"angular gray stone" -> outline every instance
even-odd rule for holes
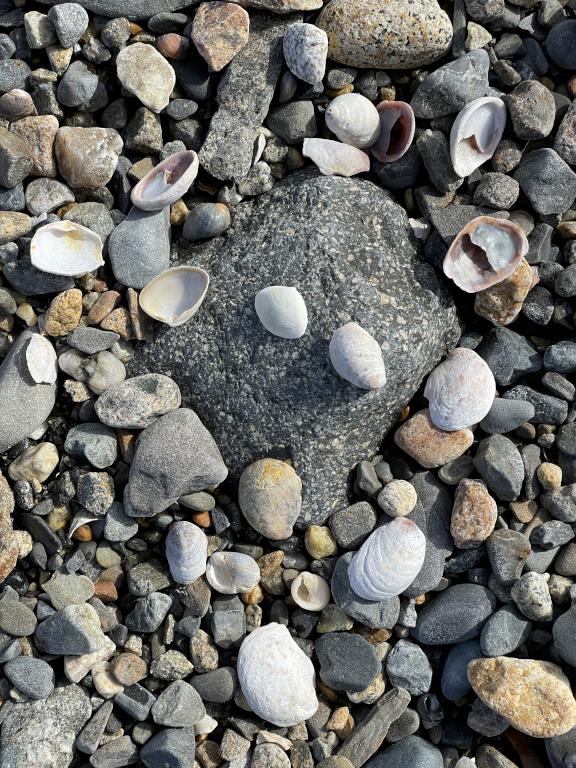
[[[411,695],[416,696],[427,692],[430,688],[432,677],[432,668],[424,651],[417,645],[408,641],[400,639],[386,657],[386,672],[388,679],[393,686],[405,688]]]
[[[418,736],[409,736],[377,754],[366,763],[366,768],[397,768],[407,766],[415,768],[443,768],[444,764],[442,753],[438,748],[428,741]]]
[[[131,20],[147,19],[159,13],[176,11],[187,8],[195,4],[195,0],[148,0],[144,3],[140,0],[74,0],[80,5],[87,10],[106,17],[115,18],[125,17]],[[39,0],[42,4],[59,5],[69,0]]]
[[[142,429],[150,425],[159,417],[178,408],[181,402],[180,390],[173,380],[166,376],[159,374],[148,374],[131,378],[109,388],[96,400],[95,409],[98,417],[102,422],[110,427],[128,429]]]
[[[57,655],[81,655],[99,650],[106,641],[105,635],[102,631],[98,615],[93,607],[87,604],[73,604],[47,617],[38,625],[35,635],[35,644],[46,653]]]
[[[109,257],[115,277],[123,285],[137,289],[141,289],[161,272],[169,268],[170,256],[170,208],[167,206],[159,211],[143,211],[133,207],[128,215],[114,230],[108,240]]]
[[[125,735],[103,744],[92,756],[90,760],[90,765],[94,768],[124,768],[139,762],[139,754],[138,749],[132,740],[129,735]]]
[[[496,608],[497,599],[489,589],[476,584],[464,583],[450,587],[429,603],[419,612],[417,626],[412,631],[412,636],[420,643],[427,645],[445,645],[467,641],[479,635],[484,623]]]
[[[522,190],[532,205],[535,211],[540,214],[561,214],[570,208],[576,197],[576,175],[570,167],[553,149],[545,148],[530,152],[524,156],[521,164],[514,174],[514,178],[518,181]]]
[[[156,733],[144,746],[140,753],[140,759],[146,768],[188,768],[194,763],[195,747],[195,732],[193,728],[165,728]]]
[[[154,722],[159,725],[174,727],[191,727],[201,720],[206,713],[205,707],[199,694],[190,684],[181,680],[176,680],[162,691],[152,706],[151,712]]]
[[[509,501],[515,500],[519,496],[524,478],[524,467],[520,453],[512,441],[503,435],[495,434],[481,441],[474,462],[475,468],[490,489],[499,499]]]
[[[125,624],[131,631],[145,633],[153,632],[160,626],[167,614],[172,604],[172,600],[169,595],[157,592],[152,593],[139,599],[132,610],[125,618]]]
[[[94,713],[88,722],[83,728],[77,737],[75,745],[77,749],[86,754],[93,754],[97,749],[104,731],[113,709],[113,701],[105,701]]]
[[[67,434],[64,447],[65,451],[71,455],[83,458],[99,469],[103,469],[112,465],[117,459],[117,439],[115,431],[103,424],[95,423],[83,423],[72,427]]]
[[[185,326],[159,331],[155,342],[138,348],[129,375],[157,371],[170,376],[179,384],[185,402],[191,402],[220,447],[231,473],[238,475],[246,465],[268,454],[291,460],[303,483],[303,520],[321,523],[346,502],[346,478],[353,464],[376,450],[383,436],[426,375],[458,335],[455,308],[431,267],[419,260],[404,211],[383,190],[366,181],[321,176],[314,172],[296,173],[256,201],[236,205],[233,225],[224,238],[193,246],[181,256],[209,270],[212,282],[201,311]],[[328,342],[336,327],[352,319],[361,324],[382,346],[389,381],[381,390],[368,393],[353,387],[336,375],[328,357]],[[267,333],[254,311],[254,296],[262,287],[277,284],[298,286],[309,308],[309,329],[303,337],[291,343]]]
[[[116,333],[89,326],[79,326],[68,334],[66,341],[68,345],[88,354],[94,354],[100,351],[110,348],[121,337]]]

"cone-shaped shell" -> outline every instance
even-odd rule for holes
[[[458,234],[450,246],[443,263],[443,270],[447,277],[451,278],[459,288],[469,293],[476,293],[503,281],[515,272],[530,247],[525,234],[514,222],[481,215],[469,222]]]
[[[379,601],[399,595],[413,582],[423,565],[426,547],[426,538],[418,526],[408,518],[397,518],[383,525],[372,533],[352,559],[348,572],[350,584],[355,593],[366,600]]]
[[[299,574],[292,583],[291,588],[291,595],[295,603],[300,607],[306,610],[313,611],[321,611],[330,603],[331,594],[329,585],[321,576],[306,571]]]
[[[506,107],[501,99],[496,97],[482,97],[471,102],[464,107],[457,116],[452,126],[450,137],[450,148],[451,158],[454,170],[458,176],[465,178],[492,157],[502,137],[506,124],[507,116]]]
[[[279,460],[266,458],[253,463],[244,470],[240,478],[238,492],[238,500],[242,513],[250,525],[257,531],[269,539],[274,540],[287,539],[292,533],[292,528],[300,513],[302,482],[291,466]]]
[[[79,276],[96,270],[105,263],[102,257],[102,242],[98,234],[87,228],[74,222],[65,220],[50,223],[40,227],[33,236],[30,245],[30,256],[33,266],[40,270],[51,274],[69,276]]]
[[[481,421],[488,413],[493,403],[496,393],[495,379],[487,363],[473,350],[464,347],[455,349],[448,354],[447,358],[432,371],[425,386],[424,395],[429,401],[429,413],[432,423],[439,429],[452,432],[471,427]]]
[[[314,138],[310,139],[306,138],[303,143],[303,155],[311,159],[319,169],[322,174],[327,176],[336,175],[350,177],[370,170],[370,158],[365,152],[352,146],[335,141]]]
[[[202,268],[190,266],[180,266],[163,271],[149,282],[142,290],[139,298],[140,306],[145,313],[151,317],[172,327],[179,326],[186,322],[197,312],[205,297],[209,284],[209,275]]]
[[[248,592],[254,588],[260,581],[260,570],[255,560],[248,555],[236,552],[216,552],[209,558],[206,568],[206,577],[211,587],[222,594],[236,594]]]
[[[325,113],[325,122],[329,130],[336,135],[341,142],[360,149],[370,147],[377,141],[380,134],[380,116],[378,110],[366,97],[356,93],[349,93],[338,96],[330,102]]]
[[[372,153],[377,160],[384,163],[396,161],[402,157],[410,147],[414,138],[416,123],[414,113],[411,106],[405,102],[399,101],[383,101],[377,107],[380,123],[380,132],[378,140],[372,147]]]
[[[34,382],[52,384],[57,381],[58,362],[56,353],[50,341],[46,338],[38,333],[34,333],[31,337],[26,349],[26,363],[28,371]]]
[[[159,210],[176,202],[186,193],[198,175],[199,162],[196,152],[188,150],[171,155],[158,164],[141,179],[131,191],[131,202],[141,210],[152,211]]]
[[[269,286],[259,291],[255,298],[255,309],[259,319],[266,330],[275,335],[287,339],[297,339],[304,335],[308,322],[307,307],[301,294],[296,288],[285,286]]]
[[[247,703],[257,716],[277,726],[288,727],[309,719],[315,712],[318,706],[315,688],[315,674],[313,664],[293,639],[285,626],[275,623],[270,623],[251,632],[243,641],[238,654],[237,669],[240,686]]]
[[[187,521],[178,521],[172,525],[166,537],[165,546],[165,552],[172,577],[178,584],[191,584],[206,572],[208,540],[203,531],[197,526]]]
[[[333,366],[340,376],[359,388],[370,390],[382,388],[386,382],[386,375],[384,363],[380,346],[374,338],[357,323],[351,322],[339,327],[333,334],[329,347],[329,354]]]

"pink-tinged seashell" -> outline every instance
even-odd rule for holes
[[[196,178],[198,171],[199,163],[197,155],[193,150],[189,150],[176,153],[168,157],[156,166],[139,181],[133,189],[131,195],[132,203],[141,210],[150,211],[159,210],[176,202],[186,193]]]
[[[425,386],[424,395],[429,401],[429,413],[431,421],[438,429],[453,432],[468,428],[480,422],[488,413],[493,403],[496,393],[495,379],[487,363],[473,350],[464,347],[452,350],[444,361],[432,371]]]
[[[348,93],[337,97],[331,101],[326,110],[325,115],[326,126],[342,142],[360,149],[370,147],[377,141],[380,134],[380,117],[376,108],[366,97],[356,93]]]
[[[338,175],[348,177],[370,171],[370,158],[365,152],[349,145],[336,141],[312,138],[303,140],[303,155],[311,159],[319,169],[322,174],[327,176]]]
[[[386,382],[386,373],[381,348],[377,341],[357,323],[350,322],[335,330],[329,345],[329,354],[333,367],[340,376],[358,388],[370,390],[378,389],[384,386]]]
[[[208,540],[204,532],[197,526],[187,521],[178,521],[172,525],[166,537],[165,546],[166,557],[172,577],[178,584],[191,584],[206,572]]]
[[[416,127],[414,113],[411,106],[405,102],[399,101],[383,101],[378,105],[377,110],[380,115],[380,135],[378,140],[372,147],[371,151],[375,158],[381,162],[386,163],[398,160],[405,154],[413,142]]]
[[[477,293],[501,282],[513,274],[528,251],[529,245],[525,234],[519,226],[510,221],[484,216],[480,216],[469,222],[458,234],[452,243],[445,257],[443,264],[443,272],[455,282],[458,287],[469,293]]]
[[[452,127],[450,137],[450,149],[452,164],[457,175],[463,178],[467,177],[475,170],[492,157],[502,137],[506,125],[507,115],[506,107],[501,99],[496,97],[482,97],[471,102],[464,107],[457,116]]]

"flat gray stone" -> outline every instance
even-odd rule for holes
[[[90,755],[97,751],[102,736],[113,709],[113,701],[105,701],[94,713],[88,722],[83,728],[76,739],[76,748],[82,752]]]
[[[146,19],[160,13],[176,11],[195,5],[195,0],[148,0],[144,3],[140,0],[73,0],[87,10],[106,17],[115,18],[125,17],[131,20]],[[42,4],[59,5],[70,0],[39,0]]]
[[[143,211],[133,206],[128,216],[114,229],[108,240],[109,257],[115,277],[123,285],[137,289],[141,289],[161,272],[169,268],[170,256],[170,208],[167,206],[159,211]]]
[[[496,597],[489,589],[476,584],[464,583],[450,587],[429,603],[418,613],[418,620],[416,628],[412,630],[412,636],[420,643],[427,645],[447,645],[466,641],[478,636],[484,623],[493,612],[497,603]]]

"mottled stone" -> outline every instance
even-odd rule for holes
[[[521,311],[525,299],[531,289],[538,280],[534,273],[532,268],[523,257],[521,262],[513,274],[501,282],[476,294],[474,309],[476,313],[496,325],[505,326],[513,322]]]
[[[73,189],[80,188],[94,189],[107,184],[111,179],[124,143],[120,136],[115,130],[108,128],[61,127],[58,132],[55,142],[55,149],[59,170],[61,174]]]
[[[490,495],[484,483],[477,480],[464,479],[459,484],[457,489],[452,513],[451,530],[455,545],[461,549],[473,549],[479,546],[492,532],[497,520],[497,506],[495,501]]]
[[[459,457],[469,449],[473,442],[473,432],[469,429],[464,429],[453,432],[448,432],[438,429],[431,421],[428,408],[417,413],[401,425],[397,430],[394,436],[396,445],[417,461],[422,466],[426,468],[433,468],[441,466]]]
[[[143,104],[154,112],[159,114],[167,105],[176,81],[175,71],[162,55],[151,45],[144,43],[135,43],[120,50],[116,61],[117,75],[124,88],[134,95]]]
[[[249,15],[244,9],[229,2],[220,2],[220,0],[213,0],[201,3],[194,18],[192,29],[192,39],[198,51],[206,61],[211,72],[218,72],[223,69],[246,44],[248,40],[250,21]]]
[[[32,161],[30,175],[44,177],[55,177],[57,173],[56,162],[53,149],[55,138],[59,128],[57,117],[51,115],[25,117],[10,124],[10,130],[25,142]]]

